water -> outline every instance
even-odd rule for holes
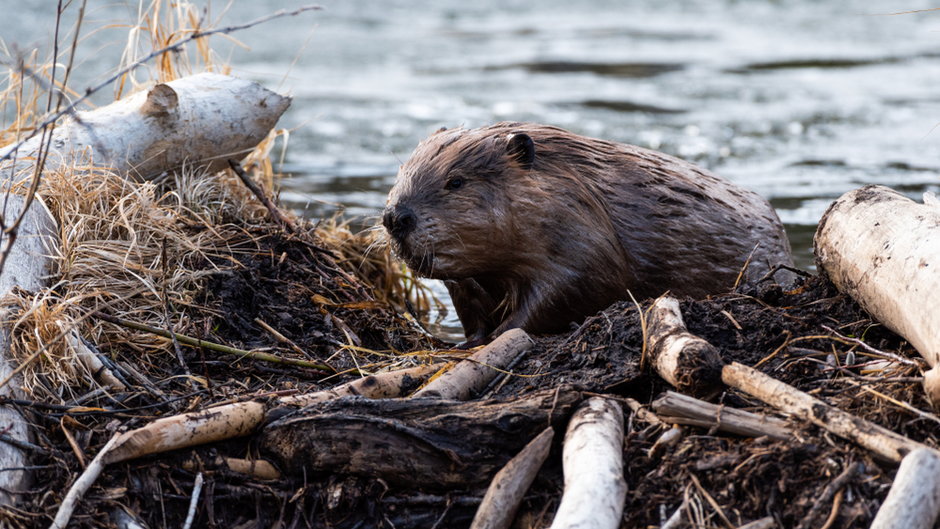
[[[236,34],[251,50],[237,48],[216,37],[213,45],[232,61],[234,73],[293,94],[294,102],[281,124],[293,129],[282,170],[292,176],[284,182],[281,201],[315,218],[341,209],[351,216],[376,216],[397,169],[420,139],[441,126],[477,126],[500,120],[529,120],[555,124],[583,134],[654,148],[698,163],[769,198],[786,224],[799,267],[812,268],[811,237],[820,215],[837,195],[867,183],[885,184],[913,195],[938,188],[940,103],[940,11],[889,16],[893,11],[930,8],[930,2],[844,1],[796,0],[574,1],[570,0],[378,1],[323,0],[324,9]],[[7,13],[21,11],[17,25],[4,29],[3,41],[25,42],[50,32],[49,4],[0,1]],[[82,73],[88,80],[101,76],[117,62],[108,55],[120,52],[126,30],[116,27],[96,34],[88,43]],[[271,1],[233,4],[220,20],[230,25],[303,2]],[[121,4],[90,3],[92,18],[98,21],[127,21],[133,9]],[[225,4],[213,4],[214,18]]]

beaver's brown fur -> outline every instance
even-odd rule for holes
[[[383,220],[398,255],[418,274],[445,280],[469,341],[479,341],[517,326],[534,333],[557,332],[631,294],[638,299],[657,296],[667,291],[678,296],[698,297],[730,290],[750,255],[745,281],[753,281],[778,264],[791,264],[790,248],[782,226],[772,207],[763,198],[682,160],[643,148],[584,137],[555,127],[528,123],[502,123],[475,129],[440,130],[419,144],[411,158],[403,165],[389,196]]]

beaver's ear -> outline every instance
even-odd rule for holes
[[[533,141],[526,133],[514,133],[507,137],[508,142],[507,153],[524,169],[531,169],[535,158],[535,146]]]

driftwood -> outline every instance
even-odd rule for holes
[[[369,400],[358,398],[346,398],[315,404],[269,424],[262,434],[262,448],[281,462],[280,467],[290,474],[331,473],[361,475],[399,485],[441,490],[483,484],[549,424],[558,425],[580,399],[580,393],[571,389],[541,391],[512,401],[479,401],[465,402],[435,399],[403,399]]]
[[[240,159],[264,139],[290,104],[290,98],[275,93],[253,82],[215,73],[201,73],[155,86],[93,111],[78,113],[78,119],[70,118],[55,127],[45,165],[46,170],[91,163],[101,167],[108,167],[118,173],[146,179],[150,179],[185,166],[195,169],[204,168],[211,172],[228,167],[228,158]],[[30,168],[40,154],[42,143],[40,134],[18,148],[16,172]],[[7,154],[8,148],[0,149],[0,156]]]
[[[675,298],[661,297],[654,302],[648,313],[648,336],[649,354],[653,367],[661,377],[681,392],[696,395],[707,395],[714,392],[720,385],[720,371],[722,363],[718,350],[705,340],[688,332],[683,321],[678,302]]]
[[[626,496],[626,484],[623,474],[623,415],[620,405],[612,400],[594,397],[582,404],[569,423],[563,446],[564,493],[552,524],[551,529],[578,528],[614,529],[619,527]]]
[[[547,428],[533,440],[517,455],[499,471],[493,479],[478,509],[471,525],[471,529],[509,529],[524,495],[534,480],[538,472],[548,455],[554,435],[553,428]]]
[[[198,411],[159,419],[143,427],[121,434],[106,462],[110,463],[247,435],[254,432],[268,417],[272,408],[284,406],[301,406],[347,396],[362,396],[368,398],[386,398],[397,397],[413,389],[425,378],[440,368],[440,364],[431,364],[364,377],[330,389],[307,394],[283,397],[272,402],[250,401],[233,403]]]
[[[922,444],[858,417],[833,407],[787,384],[739,363],[733,363],[723,367],[722,378],[725,383],[777,408],[782,411],[813,423],[839,436],[854,442],[870,450],[876,455],[888,461],[899,462],[909,453],[919,448],[931,450]]]
[[[489,344],[431,382],[415,394],[416,398],[433,398],[466,400],[483,390],[489,382],[499,374],[499,370],[505,368],[514,360],[532,347],[533,341],[524,330],[516,328],[505,332]]]
[[[870,529],[928,529],[933,527],[940,511],[940,456],[933,450],[918,449],[907,455],[902,461],[892,486],[885,500],[879,510]]]
[[[716,405],[674,392],[667,392],[652,403],[652,408],[660,419],[670,423],[712,428],[739,435],[754,437],[766,436],[781,440],[788,440],[793,437],[785,420],[774,417],[749,412],[742,410]]]
[[[832,204],[821,219],[814,240],[818,266],[840,290],[853,298],[880,322],[909,341],[933,369],[940,363],[940,277],[940,207],[917,203],[886,187],[869,185],[845,194]],[[940,403],[940,373],[932,370],[924,377],[928,396],[936,408]]]

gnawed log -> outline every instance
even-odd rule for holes
[[[661,297],[655,301],[648,313],[648,351],[653,367],[661,377],[681,392],[696,395],[707,395],[714,392],[720,385],[720,371],[722,363],[718,350],[705,340],[688,332],[683,320],[677,299],[669,297]]]
[[[440,363],[367,376],[341,385],[334,388],[302,395],[282,397],[273,402],[248,401],[227,404],[203,410],[162,418],[137,429],[122,433],[106,461],[110,463],[247,435],[255,431],[268,417],[271,408],[285,406],[300,406],[346,396],[362,396],[368,398],[388,398],[401,396],[405,392],[414,390],[425,378],[440,368]]]
[[[870,529],[928,529],[933,527],[940,511],[940,456],[933,450],[918,449],[905,456],[901,463],[893,484],[884,502],[880,508],[872,524]]]
[[[833,203],[822,217],[814,238],[817,265],[841,291],[849,295],[877,320],[909,341],[933,369],[940,361],[940,273],[940,208],[915,202],[897,192],[882,186],[869,185],[845,194]],[[932,369],[924,378],[928,396],[935,407],[940,407],[940,375]]]
[[[697,426],[707,428],[713,428],[738,435],[754,437],[766,436],[781,440],[788,440],[793,438],[785,420],[774,417],[749,412],[729,407],[716,405],[674,392],[667,392],[652,403],[652,408],[660,419],[670,423]]]
[[[559,425],[580,399],[580,393],[568,388],[542,391],[510,401],[475,401],[465,402],[435,399],[403,399],[369,400],[358,398],[347,398],[314,404],[265,426],[261,445],[280,462],[280,468],[289,474],[328,473],[361,475],[402,486],[430,489],[476,486],[484,483],[548,425]]]
[[[493,341],[434,380],[415,394],[415,398],[433,398],[466,400],[483,390],[492,379],[518,356],[528,351],[534,343],[525,331],[517,328],[505,332]]]
[[[900,462],[905,455],[919,448],[929,449],[925,445],[858,417],[833,407],[810,395],[752,368],[733,362],[722,369],[722,380],[728,385],[738,389],[782,411],[813,423],[839,436],[854,442],[870,450],[876,455],[888,461]]]
[[[547,428],[534,439],[499,471],[493,479],[478,509],[471,525],[471,529],[508,529],[514,520],[516,512],[526,492],[531,485],[549,453],[554,434],[553,428]]]
[[[95,110],[84,112],[57,125],[53,133],[45,170],[91,162],[100,167],[108,167],[121,174],[150,179],[186,165],[194,169],[204,168],[211,172],[228,167],[228,158],[241,159],[266,137],[290,103],[290,98],[277,94],[253,82],[215,73],[201,73],[154,86]],[[32,174],[29,170],[39,157],[42,135],[38,135],[18,148],[14,182]],[[0,149],[0,156],[7,154],[13,146]]]
[[[563,447],[564,493],[551,527],[553,529],[571,528],[614,529],[619,527],[626,496],[626,484],[623,474],[623,415],[620,405],[613,400],[594,397],[585,402],[575,413],[568,425]]]

